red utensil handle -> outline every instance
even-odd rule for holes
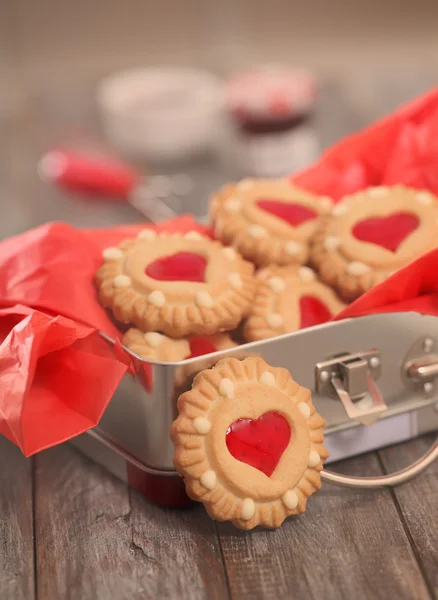
[[[96,157],[69,150],[56,149],[48,152],[42,157],[38,166],[38,170],[41,177],[66,188],[106,196],[116,199],[127,200],[130,193],[141,177],[135,170],[113,159],[106,157]]]

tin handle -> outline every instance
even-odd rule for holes
[[[324,469],[321,473],[321,478],[326,481],[336,485],[353,488],[369,488],[394,487],[410,480],[422,472],[438,458],[438,437],[429,450],[413,464],[403,469],[392,474],[384,475],[376,477],[360,477],[348,476],[328,471]]]

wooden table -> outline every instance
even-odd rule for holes
[[[310,500],[307,514],[288,521],[278,531],[243,533],[226,524],[217,524],[209,519],[201,506],[177,511],[154,506],[66,444],[26,460],[12,444],[0,438],[0,596],[1,600],[112,599],[168,598],[196,600],[206,598],[294,599],[429,599],[438,597],[438,463],[414,481],[393,490],[355,491],[326,486]],[[86,204],[39,183],[34,166],[42,150],[52,143],[84,140],[83,131],[98,131],[91,101],[93,82],[67,72],[43,86],[18,89],[16,94],[0,94],[0,199],[3,216],[0,225],[1,236],[11,235],[51,219],[67,220],[76,225],[101,225],[138,220],[138,215],[128,207],[110,207],[105,203]],[[323,146],[380,115],[428,86],[434,77],[410,80],[401,71],[399,77],[376,79],[365,101],[354,80],[325,82],[319,126]],[[426,437],[339,463],[338,470],[350,474],[377,475],[410,463],[428,447],[433,436]],[[186,167],[198,177],[203,193],[227,177],[219,168],[208,163]]]

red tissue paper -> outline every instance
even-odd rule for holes
[[[119,340],[120,334],[98,302],[93,280],[95,272],[101,263],[102,250],[138,233],[146,224],[94,230],[77,230],[64,223],[50,223],[0,243],[0,432],[19,446],[27,456],[76,436],[97,424],[119,382],[130,366],[130,360],[118,343],[113,348],[100,336],[101,331]],[[332,196],[336,199],[370,185],[402,183],[438,193],[438,88],[372,126],[340,142],[327,151],[315,165],[292,178],[296,183],[317,193]],[[362,296],[338,315],[336,319],[386,312],[413,311],[438,316],[438,249],[416,260]],[[195,230],[210,234],[208,229],[195,223],[190,215],[159,224],[158,229],[176,232]]]
[[[130,360],[119,344],[112,348],[98,333],[103,332],[118,340],[120,334],[98,301],[93,281],[95,273],[102,261],[102,250],[138,234],[145,224],[107,229],[79,231],[64,223],[50,223],[0,242],[0,433],[19,446],[26,456],[75,437],[96,425],[123,376],[130,367]],[[183,216],[154,227],[156,229],[182,233],[193,230],[209,233],[208,229],[195,223],[191,216]]]
[[[326,151],[315,165],[291,178],[295,183],[316,193],[331,196],[336,200],[369,186],[403,184],[418,189],[428,189],[438,195],[438,87],[428,93],[403,106],[391,115],[358,133],[343,139]],[[414,261],[359,298],[336,316],[336,320],[378,313],[414,311],[424,314],[438,315],[438,248]]]

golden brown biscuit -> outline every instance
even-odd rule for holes
[[[171,427],[171,437],[175,445],[174,462],[176,469],[184,478],[188,495],[195,500],[203,502],[212,518],[222,521],[229,520],[240,529],[251,529],[260,524],[270,528],[279,527],[285,518],[305,511],[307,498],[320,488],[322,464],[328,453],[325,447],[323,430],[325,422],[316,411],[312,403],[310,391],[298,385],[286,369],[270,367],[263,359],[251,357],[240,361],[234,358],[220,360],[215,368],[203,371],[196,376],[191,390],[183,394],[178,401],[179,416]]]
[[[251,341],[264,339],[320,324],[328,321],[345,307],[331,288],[317,280],[315,272],[306,266],[298,267],[281,267],[272,265],[259,273],[260,283],[258,287],[251,312],[244,326],[244,335],[246,340]]]
[[[254,267],[231,248],[225,248],[220,243],[206,238],[195,232],[182,235],[157,234],[150,230],[145,230],[134,240],[127,240],[118,247],[105,249],[103,253],[104,263],[96,275],[100,302],[111,309],[116,319],[125,323],[132,323],[143,331],[160,331],[171,337],[180,338],[190,334],[210,335],[220,331],[233,329],[249,311],[255,290]]]
[[[315,237],[311,250],[311,262],[319,271],[321,279],[338,290],[341,295],[348,300],[353,300],[372,287],[385,279],[394,272],[422,254],[438,246],[438,198],[429,192],[411,189],[400,185],[392,187],[376,187],[367,189],[345,198],[333,208],[330,216],[323,219],[320,230]]]
[[[161,362],[176,362],[214,352],[238,346],[227,333],[217,333],[210,336],[200,337],[192,336],[188,338],[174,339],[162,334],[155,332],[149,332],[145,333],[135,328],[131,328],[124,334],[122,342],[126,347],[140,356],[149,360]]]
[[[332,200],[327,197],[319,197],[293,185],[286,179],[267,180],[247,179],[239,183],[226,186],[211,200],[211,217],[216,237],[225,243],[233,246],[246,258],[259,266],[268,265],[272,263],[284,265],[289,264],[302,264],[308,261],[309,243],[317,230],[320,216],[326,214],[332,207]]]

